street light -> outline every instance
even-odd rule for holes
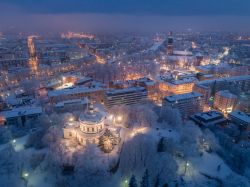
[[[128,183],[128,180],[126,178],[124,181],[124,187],[127,187]]]
[[[186,175],[187,168],[190,164],[189,165],[188,161],[186,161],[185,166],[184,174]]]
[[[29,173],[26,172],[22,175],[26,178],[29,176]]]
[[[25,182],[25,186],[27,187],[28,185],[28,181],[29,173],[27,172],[22,172],[22,177],[21,175],[22,178]]]
[[[113,119],[113,115],[111,113],[108,118],[110,121]]]
[[[116,119],[119,124],[122,120],[122,116],[120,115],[119,114],[116,118]]]
[[[16,139],[14,139],[13,138],[12,143],[16,143]]]
[[[69,120],[69,122],[73,122],[74,121],[74,117],[70,117]]]

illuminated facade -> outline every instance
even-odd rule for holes
[[[162,82],[159,84],[159,88],[161,92],[166,93],[166,95],[173,94],[182,94],[192,92],[194,84],[197,79],[193,78],[184,78],[186,79],[179,80],[175,80],[167,82]]]
[[[224,91],[220,91],[215,94],[214,107],[215,108],[223,112],[224,113],[230,113],[234,108],[237,102],[237,96],[231,93],[227,90],[222,90]]]
[[[96,101],[101,102],[103,101],[103,98],[105,89],[103,88],[98,87],[94,88],[84,87],[75,87],[71,89],[65,89],[49,91],[48,94],[50,102],[53,103],[59,102],[67,100],[81,99],[85,97],[88,97],[95,98]]]
[[[66,139],[76,139],[80,145],[85,145],[89,143],[98,144],[99,142],[99,137],[103,134],[104,130],[104,124],[105,114],[94,109],[93,104],[90,104],[89,108],[83,113],[80,116],[78,121],[76,122],[70,122],[66,125],[65,125],[63,129],[64,137]]]
[[[120,105],[130,105],[143,103],[146,101],[147,97],[147,91],[145,88],[141,87],[130,87],[130,88],[114,90],[109,91],[105,93],[104,99],[105,107],[110,108],[113,106]]]
[[[190,92],[190,93],[174,95],[168,96],[163,99],[163,106],[162,104],[163,112],[165,107],[168,108],[174,108],[179,110],[183,118],[189,117],[188,116],[198,112],[202,112],[203,111],[204,101],[203,95],[197,92]]]

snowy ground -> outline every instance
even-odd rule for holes
[[[5,173],[0,175],[0,186],[3,187],[13,186],[24,187],[54,187],[57,179],[57,176],[47,168],[49,166],[44,160],[36,169],[32,170],[29,165],[29,161],[32,155],[39,153],[46,153],[48,149],[37,150],[30,148],[26,149],[24,145],[27,140],[28,136],[24,136],[13,140],[9,143],[0,145],[0,154],[3,154],[9,146],[12,146],[14,151],[18,158],[18,162],[23,162],[23,171],[28,175],[23,178],[21,173],[17,174],[13,174]],[[178,172],[179,176],[183,179],[183,183],[180,184],[180,186],[219,186],[217,178],[222,181],[227,180],[227,178],[233,175],[247,180],[233,172],[224,162],[219,156],[214,153],[210,153],[204,152],[202,156],[192,158],[188,158],[188,160],[184,160],[183,158],[175,158],[178,165]],[[181,135],[172,128],[168,126],[163,127],[159,124],[151,128],[149,127],[135,127],[134,129],[122,128],[121,133],[121,137],[123,141],[121,143],[132,140],[136,136],[140,134],[145,134],[153,140],[158,141],[162,137],[169,139],[177,140],[179,137]],[[130,177],[122,176],[118,171],[108,185],[112,186],[113,183],[120,184],[120,186],[124,187],[128,186],[127,183]],[[119,149],[116,148],[113,153],[109,154],[99,154],[99,156],[103,157],[103,163],[105,163],[110,159],[116,158],[119,154]],[[206,177],[209,176],[210,178]]]

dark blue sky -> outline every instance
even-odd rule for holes
[[[0,6],[2,2],[3,3],[16,6],[26,12],[33,13],[117,13],[130,14],[163,15],[175,15],[173,16],[194,15],[250,15],[250,0],[1,0]]]
[[[240,31],[250,32],[250,0],[0,0],[0,31],[10,27],[15,27],[20,30],[29,31],[60,31],[64,30],[81,31],[112,31],[133,31],[152,32],[172,30],[184,30],[191,29],[195,31],[211,30]]]

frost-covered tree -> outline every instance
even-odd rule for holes
[[[137,181],[135,175],[132,175],[130,179],[128,187],[137,187]]]
[[[179,128],[181,126],[182,122],[181,115],[178,109],[174,109],[169,107],[162,107],[161,114],[161,118],[170,124],[174,126],[172,127]]]
[[[121,172],[125,175],[129,175],[131,171],[138,171],[138,172],[145,168],[147,164],[148,163],[152,161],[152,158],[154,158],[156,153],[156,147],[157,143],[155,139],[151,139],[149,135],[141,134],[139,134],[132,139],[124,143],[120,156],[120,166],[119,168]]]
[[[76,170],[75,177],[77,180],[72,181],[71,187],[72,186],[81,186],[85,187],[94,186],[105,186],[106,182],[110,180],[108,172],[108,163],[106,163],[102,156],[101,152],[97,146],[90,144],[83,150],[79,150],[79,152],[76,152],[75,155],[78,159],[76,161]]]
[[[140,187],[150,187],[149,180],[149,174],[147,169],[146,169],[142,177],[141,184],[140,182]]]
[[[12,136],[12,134],[10,128],[5,127],[1,127],[0,130],[0,144],[5,143],[6,143],[11,140]]]
[[[121,139],[117,137],[108,129],[106,129],[104,133],[99,139],[99,145],[101,149],[102,150],[106,153],[110,153],[119,142],[120,140]]]

